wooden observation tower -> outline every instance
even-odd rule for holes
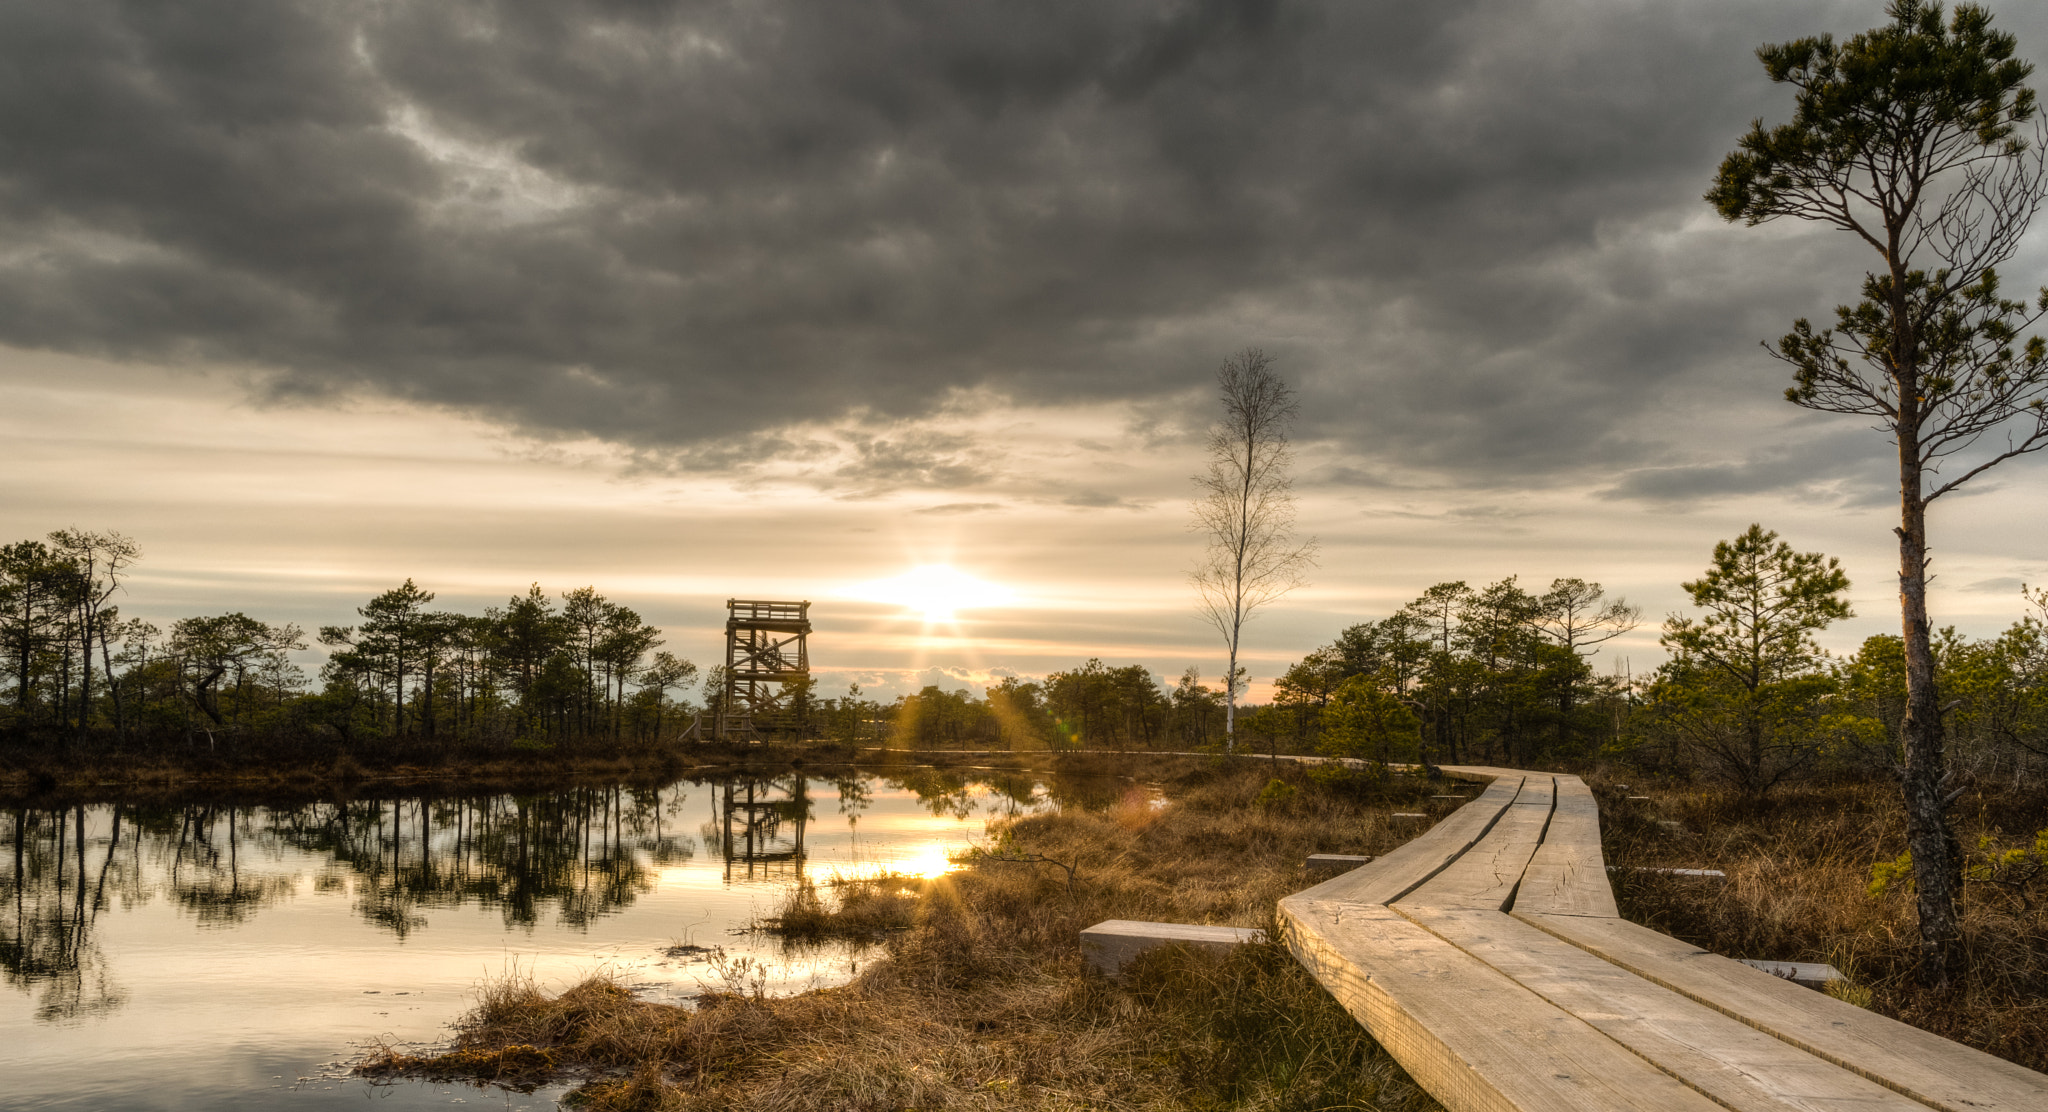
[[[720,739],[748,738],[794,726],[785,684],[810,677],[806,638],[812,627],[808,619],[808,601],[774,601],[729,599],[724,694],[714,733]]]

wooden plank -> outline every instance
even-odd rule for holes
[[[1430,906],[1466,906],[1502,910],[1509,902],[1539,844],[1551,816],[1554,792],[1551,776],[1528,775],[1513,802],[1480,840],[1461,856],[1399,902],[1415,902]]]
[[[1466,804],[1428,830],[1374,861],[1296,895],[1300,896],[1384,905],[1414,888],[1458,857],[1485,832],[1519,792],[1522,777],[1498,778],[1472,803]]]
[[[1124,965],[1146,952],[1163,945],[1178,944],[1213,951],[1226,951],[1239,945],[1264,941],[1265,931],[1249,928],[1119,920],[1107,920],[1080,931],[1081,948],[1088,962],[1106,975],[1115,976]]]
[[[1420,908],[1402,904],[1402,915],[1603,1033],[1730,1110],[1748,1112],[1927,1112],[1924,1105],[1613,965],[1511,917],[1489,910]]]
[[[1341,1002],[1429,1093],[1452,1112],[1713,1112],[1719,1107],[1586,1024],[1384,906],[1309,899],[1299,893],[1280,902],[1286,940],[1299,961]]]
[[[1730,1016],[1776,1038],[1945,1112],[2040,1112],[2048,1107],[2048,1076],[1794,984],[1624,920],[1518,911],[1513,916],[1626,970]]]
[[[1542,844],[1534,853],[1514,899],[1514,906],[1544,913],[1620,916],[1607,873],[1601,846],[1598,806],[1591,790],[1577,776],[1557,776],[1556,781],[1556,805]]]

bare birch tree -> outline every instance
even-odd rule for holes
[[[1207,549],[1189,577],[1198,595],[1198,612],[1223,635],[1229,659],[1225,677],[1225,719],[1227,747],[1235,750],[1235,703],[1244,686],[1239,660],[1242,630],[1261,608],[1304,583],[1303,575],[1314,563],[1315,541],[1295,542],[1289,430],[1299,408],[1292,391],[1273,369],[1271,361],[1260,349],[1248,348],[1226,361],[1217,374],[1223,416],[1209,431],[1207,471],[1194,477],[1199,493],[1193,505],[1193,527],[1208,535]]]

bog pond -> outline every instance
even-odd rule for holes
[[[743,958],[773,993],[846,981],[865,955],[842,946],[793,950],[746,928],[799,879],[895,871],[936,876],[995,819],[1044,807],[1105,805],[1133,788],[1127,781],[1010,771],[915,768],[875,774],[692,777],[657,786],[589,785],[521,795],[360,788],[349,798],[272,799],[238,796],[0,811],[0,973],[0,1043],[8,1069],[0,1108],[127,1110],[469,1106],[552,1109],[560,1088],[527,1094],[412,1081],[374,1085],[348,1075],[348,1066],[370,1043],[433,1044],[472,1002],[478,983],[517,969],[554,992],[599,969],[612,970],[648,998],[681,1001],[724,983]]]

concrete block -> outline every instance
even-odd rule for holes
[[[1305,867],[1310,874],[1329,876],[1343,873],[1372,861],[1374,857],[1359,855],[1331,854],[1318,853],[1309,855],[1306,860]]]
[[[1109,920],[1091,926],[1080,933],[1082,949],[1088,962],[1106,975],[1115,976],[1127,962],[1160,945],[1181,944],[1221,953],[1241,944],[1264,941],[1264,932],[1254,928],[1211,926],[1120,920]]]
[[[1756,959],[1735,959],[1743,963],[1778,977],[1815,990],[1824,990],[1829,982],[1846,980],[1845,976],[1831,964],[1821,963],[1775,961]]]

